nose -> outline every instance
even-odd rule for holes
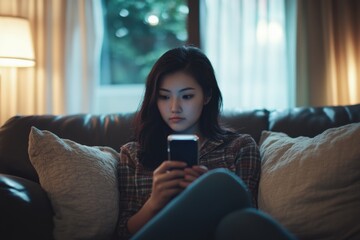
[[[179,99],[175,98],[173,98],[171,102],[171,104],[170,108],[171,112],[176,113],[182,112],[181,111],[181,104]]]

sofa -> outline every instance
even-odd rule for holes
[[[251,135],[259,145],[263,164],[261,179],[259,186],[259,208],[271,215],[301,239],[360,239],[359,197],[360,189],[360,156],[358,150],[360,146],[359,142],[360,104],[342,106],[300,107],[277,110],[257,109],[224,111],[221,116],[221,123],[240,132]],[[132,123],[134,113],[118,114],[94,115],[90,114],[13,116],[0,129],[0,239],[53,239],[56,226],[54,204],[54,193],[49,193],[46,179],[40,179],[39,172],[46,173],[46,169],[40,169],[30,158],[29,134],[36,129],[40,135],[45,130],[55,138],[63,139],[82,146],[97,147],[97,151],[103,147],[108,151],[119,151],[121,145],[131,140],[133,132]],[[348,174],[353,176],[344,185],[335,187],[322,185],[317,190],[315,184],[328,179],[320,179],[327,173],[299,173],[303,180],[313,179],[311,184],[299,181],[298,171],[306,167],[308,159],[304,159],[304,152],[308,152],[309,146],[312,146],[311,164],[321,159],[320,168],[310,164],[310,169],[322,169],[333,164],[326,160],[339,153],[340,158],[350,152],[352,163],[345,166],[345,174],[339,170],[344,177]],[[315,209],[327,207],[314,216],[306,212],[308,202],[316,202]],[[333,191],[340,191],[334,195],[350,196],[343,202],[336,202],[328,207],[326,201],[333,200]],[[353,222],[340,225],[340,231],[332,222],[328,224],[326,220],[334,218],[340,223],[348,219]],[[287,169],[286,157],[289,153],[298,162]],[[42,154],[41,149],[46,147],[47,141],[35,151],[34,158]],[[329,144],[322,138],[317,141],[316,137],[326,132]],[[330,129],[337,129],[354,124],[350,130],[343,129],[327,133]],[[325,160],[318,155],[321,146],[325,147],[322,154],[327,155]],[[305,198],[308,193],[312,197],[301,202],[299,194]],[[342,164],[335,163],[335,171],[341,168]],[[349,148],[331,151],[343,145]],[[308,219],[296,221],[303,215]],[[57,151],[51,149],[45,154],[50,154]],[[294,145],[309,143],[307,147]],[[347,139],[348,134],[342,134],[345,130],[351,134]],[[351,211],[342,209],[342,207],[349,207]],[[308,228],[301,229],[301,227],[308,224]],[[292,181],[292,185],[282,186]],[[292,211],[299,216],[291,216]],[[51,164],[52,159],[45,159]],[[315,196],[319,192],[324,195]],[[72,202],[78,198],[73,196]],[[282,148],[282,152],[275,152]],[[323,229],[319,233],[316,229]],[[288,193],[297,190],[294,194]],[[285,206],[287,210],[282,212]],[[336,232],[330,232],[335,228]],[[94,239],[102,238],[88,237]],[[288,198],[289,194],[293,199]]]

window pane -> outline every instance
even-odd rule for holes
[[[166,51],[172,48],[183,45],[187,42],[188,35],[187,30],[187,20],[189,11],[186,0],[176,0],[172,1],[162,0],[135,0],[131,1],[125,0],[103,0],[105,27],[104,43],[102,53],[102,77],[101,84],[119,84],[144,83],[151,68],[157,59]]]

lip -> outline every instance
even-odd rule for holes
[[[174,122],[178,122],[184,120],[184,118],[180,117],[171,117],[170,116],[169,121]]]

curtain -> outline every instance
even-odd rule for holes
[[[360,103],[360,1],[354,0],[300,0],[298,8],[298,34],[297,59],[298,63],[297,72],[297,86],[298,92],[296,101],[298,105],[343,105]]]
[[[94,87],[99,79],[99,58],[102,32],[101,13],[101,0],[93,0],[65,1],[59,0],[0,0],[0,14],[3,15],[24,17],[30,20],[33,36],[36,61],[36,66],[31,68],[0,68],[0,126],[8,119],[15,115],[48,114],[67,114],[91,111]]]
[[[237,109],[267,108],[269,109],[290,107],[295,105],[295,79],[296,21],[296,0],[274,0],[200,0],[200,12],[201,46],[213,64],[224,99],[224,109]]]
[[[103,21],[101,0],[81,0],[75,1],[71,0],[67,0],[66,19],[67,19],[66,32],[66,38],[65,81],[65,92],[66,96],[64,100],[65,110],[66,115],[81,112],[86,113],[94,111],[94,100],[96,88],[100,83],[100,59],[103,36]]]

